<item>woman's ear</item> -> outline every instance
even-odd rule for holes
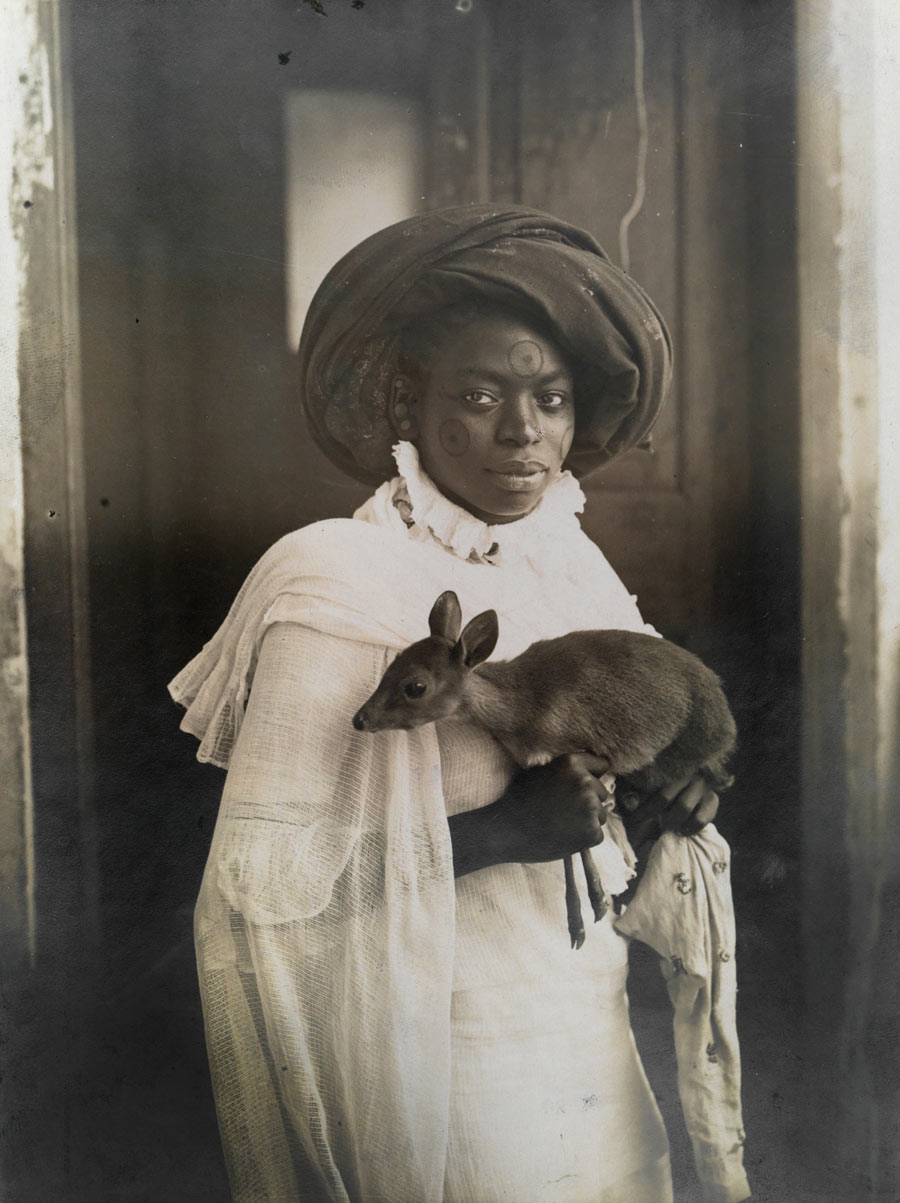
[[[413,381],[409,375],[399,373],[393,377],[389,402],[389,417],[394,431],[404,440],[414,440],[418,434],[418,425],[416,419],[418,399]]]

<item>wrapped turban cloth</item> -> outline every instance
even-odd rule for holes
[[[397,439],[387,414],[392,380],[397,371],[397,344],[401,330],[429,310],[461,302],[503,306],[533,317],[540,331],[552,337],[571,360],[575,385],[575,438],[566,464],[579,478],[646,440],[662,406],[671,378],[671,340],[661,315],[644,291],[610,259],[589,234],[551,216],[522,206],[501,207],[483,204],[446,208],[401,221],[365,239],[336,264],[318,289],[307,316],[299,349],[303,403],[316,441],[333,463],[357,480],[376,485],[396,474],[390,449]]]

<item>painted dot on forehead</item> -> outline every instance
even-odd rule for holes
[[[517,375],[525,377],[533,375],[543,367],[543,354],[538,344],[531,340],[523,340],[516,343],[509,351],[508,360],[511,368]]]
[[[457,419],[448,419],[440,426],[439,433],[441,445],[447,454],[454,457],[462,456],[468,448],[470,439],[469,433],[465,425]]]

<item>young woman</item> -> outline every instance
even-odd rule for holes
[[[300,348],[303,400],[315,440],[341,469],[379,488],[351,520],[325,521],[285,537],[255,567],[218,634],[171,685],[204,758],[229,770],[196,916],[197,948],[213,1083],[234,1198],[245,1203],[309,1198],[380,1203],[660,1203],[671,1198],[666,1135],[633,1044],[625,988],[628,936],[640,935],[660,951],[675,1006],[682,1094],[706,1199],[731,1203],[749,1196],[742,1168],[738,1071],[733,1021],[733,928],[727,884],[728,849],[708,824],[718,802],[699,779],[683,783],[665,814],[665,827],[685,833],[660,838],[635,901],[618,921],[610,908],[576,954],[569,947],[559,858],[594,844],[606,894],[623,893],[636,862],[596,760],[575,755],[517,775],[502,748],[465,722],[364,736],[350,722],[399,648],[422,636],[437,594],[453,588],[467,617],[492,607],[500,618],[499,657],[515,655],[535,640],[590,627],[646,629],[634,601],[577,522],[584,498],[575,479],[645,439],[662,405],[671,372],[669,335],[653,304],[584,232],[528,209],[473,206],[427,214],[382,231],[353,250],[330,272],[312,304]]]

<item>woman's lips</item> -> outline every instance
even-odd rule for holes
[[[532,461],[510,461],[487,471],[502,488],[512,491],[530,491],[542,485],[548,469],[546,465]]]

